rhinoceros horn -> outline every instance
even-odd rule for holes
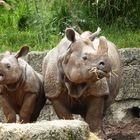
[[[101,28],[99,27],[98,27],[96,32],[95,32],[90,36],[89,37],[89,38],[92,42],[101,32]]]
[[[99,44],[98,48],[97,53],[102,54],[108,53],[108,49],[107,40],[104,36],[101,36],[99,39]]]

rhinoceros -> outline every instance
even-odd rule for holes
[[[0,62],[0,93],[2,96],[2,107],[8,123],[10,123],[17,122],[16,115],[17,114],[18,114],[20,119],[20,123],[27,123],[36,121],[39,114],[45,103],[46,99],[44,92],[43,83],[43,77],[32,68],[26,61],[19,57],[25,56],[28,52],[30,47],[26,46],[24,46],[15,54],[10,53],[12,52],[7,51],[4,55],[4,56]]]
[[[89,125],[91,131],[97,133],[101,138],[105,138],[106,136],[102,128],[102,121],[104,114],[106,110],[114,100],[119,91],[121,75],[121,63],[119,54],[116,47],[113,43],[109,41],[103,36],[98,37],[100,30],[98,29],[96,33],[87,32],[87,31],[80,34],[71,28],[67,28],[65,32],[65,36],[56,47],[51,50],[45,57],[43,61],[43,66],[44,88],[46,97],[51,101],[57,115],[61,119],[73,119],[72,114],[80,114],[83,118]]]

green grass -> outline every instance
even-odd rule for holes
[[[29,50],[37,50],[41,51],[45,50],[50,49],[56,46],[64,34],[63,34],[66,27],[70,27],[71,26],[78,30],[78,26],[83,30],[91,30],[93,33],[99,25],[103,31],[101,35],[105,35],[108,39],[116,44],[118,48],[140,47],[140,29],[135,30],[130,28],[127,24],[125,29],[124,25],[123,28],[119,27],[121,22],[117,22],[112,25],[106,25],[102,19],[90,15],[91,11],[87,6],[83,8],[80,4],[79,8],[73,7],[73,14],[77,14],[77,17],[73,19],[72,14],[69,10],[69,6],[66,0],[61,0],[57,1],[53,0],[25,0],[7,0],[12,7],[12,8],[9,12],[1,6],[0,9],[0,52],[3,52],[7,50],[16,51],[23,45],[26,44],[32,48]],[[79,3],[75,0],[75,5]],[[88,12],[89,16],[85,14]]]
[[[24,0],[20,1],[18,1],[18,4],[13,2],[13,4],[11,1],[12,9],[9,11],[8,11],[3,7],[1,5],[0,10],[0,51],[2,52],[7,50],[16,51],[23,45],[26,44],[30,46],[31,48],[31,50],[37,50],[41,51],[46,49],[55,47],[59,40],[59,37],[56,33],[52,32],[51,34],[51,30],[46,30],[45,25],[44,23],[48,20],[49,19],[47,19],[42,22],[41,16],[46,16],[43,18],[51,18],[48,16],[52,15],[45,15],[45,13],[43,13],[45,9],[41,9],[42,11],[37,10],[36,4],[34,1],[26,1],[28,6],[28,8],[26,7],[25,2]],[[19,22],[22,18],[24,24],[20,26],[24,26],[19,29]],[[42,0],[42,3],[40,3],[45,5],[44,1]],[[43,6],[41,5],[37,5],[41,7]]]
[[[112,27],[112,28],[105,29],[103,32],[103,36],[104,34],[107,38],[108,39],[114,43],[115,43],[118,48],[140,48],[140,30],[134,31],[129,29],[125,30],[119,30],[115,27]]]

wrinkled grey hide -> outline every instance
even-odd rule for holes
[[[101,121],[104,113],[107,107],[111,104],[118,93],[120,85],[121,68],[121,64],[119,55],[115,45],[102,36],[98,37],[100,30],[100,28],[93,34],[87,31],[80,35],[72,29],[68,28],[65,33],[65,37],[61,40],[57,47],[53,49],[48,53],[44,59],[43,64],[44,85],[46,97],[47,97],[51,100],[55,110],[57,114],[60,119],[73,119],[72,113],[79,114],[83,117],[90,127],[91,131],[96,132],[104,139],[104,135],[101,130]]]
[[[41,110],[45,103],[45,97],[43,85],[43,76],[38,73],[24,60],[20,58],[28,53],[29,49],[27,46],[25,46],[21,48],[21,49],[18,53],[14,55],[9,52],[6,52],[4,56],[0,62],[0,85],[2,98],[2,102],[3,110],[7,120],[7,122],[11,123],[12,122],[16,122],[16,114],[18,114],[20,118],[20,121],[24,123],[36,121],[37,118]]]

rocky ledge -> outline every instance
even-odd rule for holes
[[[77,120],[55,120],[53,121],[44,121],[33,123],[24,124],[14,123],[8,124],[4,123],[0,123],[0,140],[86,140],[88,139],[90,134],[88,125],[84,122]]]

